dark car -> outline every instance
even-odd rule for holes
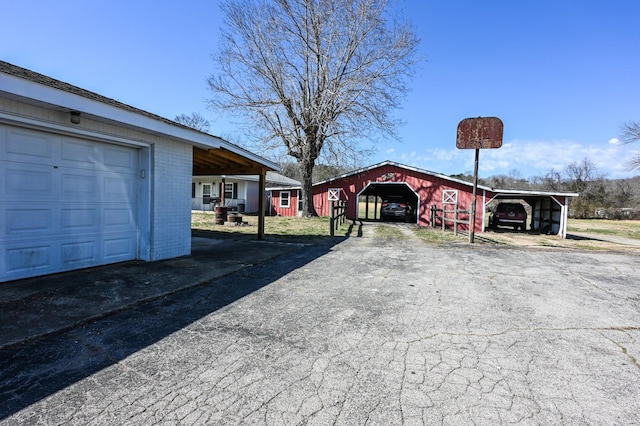
[[[499,203],[497,206],[491,218],[490,223],[491,228],[496,228],[499,226],[511,226],[515,229],[525,230],[526,227],[527,215],[526,211],[523,205],[518,203]]]
[[[383,198],[381,209],[381,220],[389,220],[391,219],[408,221],[411,220],[413,210],[411,206],[403,196],[388,196]]]

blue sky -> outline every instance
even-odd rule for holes
[[[398,114],[406,123],[399,131],[402,140],[380,144],[368,164],[388,160],[447,174],[473,172],[473,151],[455,149],[456,125],[466,117],[497,116],[504,122],[503,148],[480,151],[480,177],[514,173],[524,178],[544,174],[550,169],[562,170],[569,163],[588,158],[609,178],[637,176],[640,172],[627,170],[623,163],[640,149],[640,143],[629,145],[616,144],[621,122],[640,120],[640,2],[636,0],[555,0],[517,1],[407,0],[398,2],[412,20],[421,41],[420,52],[427,57],[413,83],[413,88]],[[221,19],[216,0],[151,1],[103,0],[53,2],[46,0],[15,1],[1,0],[0,59],[36,71],[171,119],[181,113],[199,112],[212,123],[211,132],[241,144],[243,137],[234,121],[207,109],[205,102],[212,94],[207,90],[206,79],[215,69],[210,55],[216,48]]]

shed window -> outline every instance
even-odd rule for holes
[[[290,206],[290,192],[288,191],[284,191],[280,192],[280,207],[285,208],[289,208]]]

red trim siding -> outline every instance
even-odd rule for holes
[[[289,190],[271,190],[271,211],[267,213],[270,215],[287,216],[292,217],[297,216],[298,212],[299,189],[291,189]],[[290,192],[289,203],[289,207],[280,207],[280,192]]]

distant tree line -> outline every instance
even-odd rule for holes
[[[591,160],[585,158],[580,161],[569,164],[561,171],[550,169],[545,175],[528,178],[522,178],[518,171],[514,170],[507,174],[496,175],[485,179],[479,178],[479,184],[499,189],[539,190],[544,191],[574,192],[580,195],[571,200],[570,211],[572,217],[581,218],[590,218],[603,217],[615,219],[640,219],[640,176],[623,179],[608,179],[600,172]],[[458,174],[453,177],[472,182],[473,175]]]
[[[513,170],[507,174],[494,175],[488,178],[479,178],[479,184],[498,189],[538,190],[543,191],[574,192],[580,195],[571,200],[570,213],[572,217],[583,218],[640,219],[640,176],[623,179],[607,179],[590,159],[585,158],[580,161],[574,162],[568,165],[562,170],[550,169],[545,175],[523,178],[517,170]],[[352,171],[344,167],[322,164],[318,164],[314,169],[313,182],[317,183]],[[289,162],[280,162],[281,169],[280,173],[293,179],[300,180],[299,169],[295,163]],[[473,176],[468,174],[457,174],[450,176],[473,183]]]

